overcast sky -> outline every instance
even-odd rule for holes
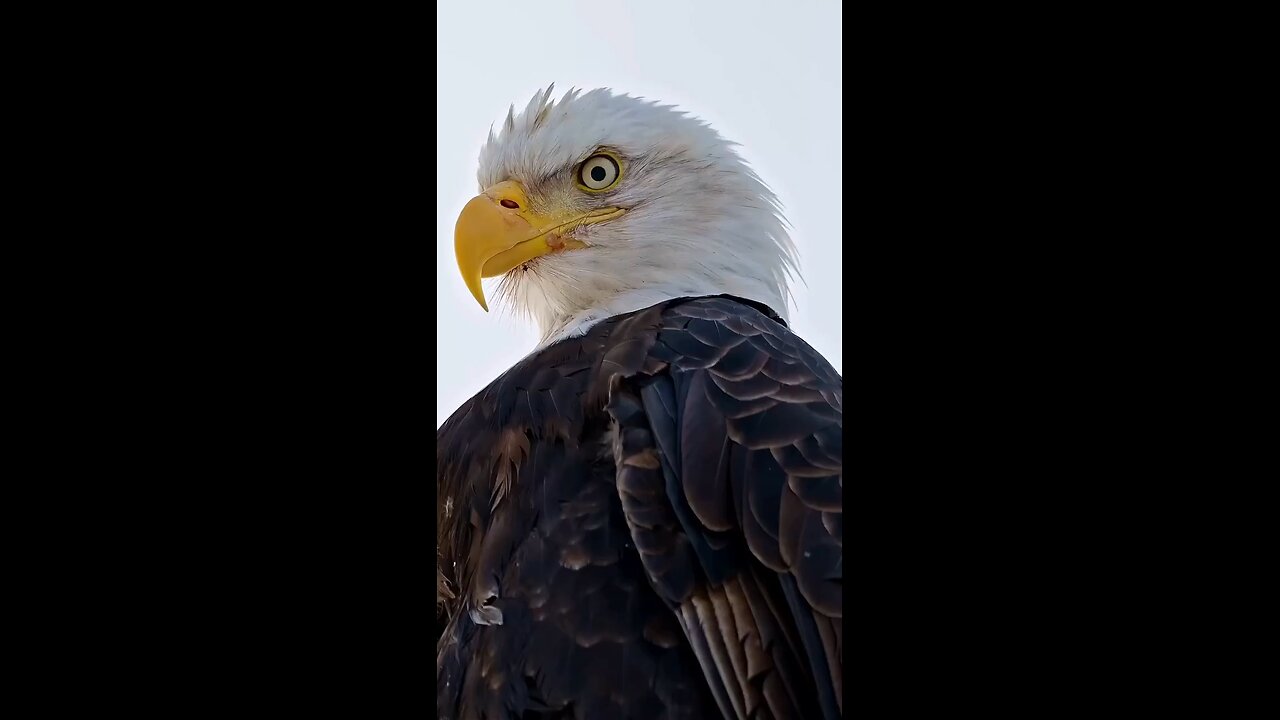
[[[521,110],[535,91],[555,82],[557,98],[572,87],[587,89],[602,87],[679,106],[711,123],[725,137],[742,145],[738,150],[779,197],[800,253],[803,281],[793,286],[792,328],[841,371],[842,273],[841,5],[835,0],[646,0],[627,3],[603,0],[440,2],[438,6],[437,67],[437,427],[460,405],[533,349],[538,339],[535,327],[497,310],[485,314],[464,286],[453,256],[453,227],[463,205],[476,194],[477,157],[491,125],[504,119],[511,102]],[[496,279],[484,281],[489,298]]]

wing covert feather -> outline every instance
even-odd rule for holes
[[[674,611],[693,647],[723,714],[739,718],[840,717],[842,702],[842,379],[824,359],[777,320],[736,299],[718,297],[686,301],[667,308],[646,366],[660,371],[629,376],[615,383],[610,405],[620,438],[637,438],[629,428],[643,426],[652,431],[650,449],[635,441],[615,449],[625,514],[634,533],[648,538],[655,515],[662,515],[662,547],[649,542],[644,559],[651,581]],[[643,503],[622,485],[636,482],[626,455],[656,454],[658,469],[648,469]]]

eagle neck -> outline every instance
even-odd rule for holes
[[[740,281],[729,283],[687,283],[677,288],[652,287],[627,289],[602,299],[581,310],[561,315],[548,314],[537,317],[541,336],[535,352],[561,340],[582,336],[596,324],[611,317],[639,311],[667,301],[682,298],[721,295],[730,295],[754,301],[774,309],[777,313],[785,313],[785,301],[776,291],[759,282]]]

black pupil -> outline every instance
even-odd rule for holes
[[[591,176],[594,181],[599,182],[603,180],[606,176],[606,170],[600,166],[596,166],[591,169]]]

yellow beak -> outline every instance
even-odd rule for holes
[[[536,258],[556,251],[585,247],[582,242],[561,237],[575,228],[621,216],[624,211],[617,208],[608,208],[567,216],[546,215],[533,212],[523,187],[516,181],[506,181],[492,186],[466,204],[455,226],[455,247],[456,257],[464,282],[483,309],[488,310],[480,279],[501,275]]]

